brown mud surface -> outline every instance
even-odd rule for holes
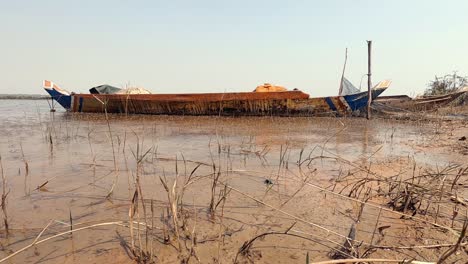
[[[136,263],[188,263],[306,263],[307,253],[311,262],[342,258],[378,258],[435,262],[457,242],[468,213],[468,138],[468,122],[463,120],[409,120],[347,118],[207,117],[116,115],[49,113],[46,101],[23,101],[11,100],[0,103],[0,155],[3,169],[5,208],[0,214],[9,223],[8,235],[2,219],[0,235],[0,260],[29,245],[34,244],[3,262],[8,263]],[[466,238],[448,259],[446,263],[466,263],[468,258]]]

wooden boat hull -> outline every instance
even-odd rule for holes
[[[64,93],[57,96],[57,91],[45,87],[51,96],[69,111],[74,112],[102,113],[106,112],[111,113],[142,114],[171,115],[245,115],[264,116],[268,115],[283,116],[308,116],[333,114],[338,115],[347,115],[366,106],[367,102],[367,92],[343,96],[310,98],[308,94],[299,91],[256,93],[257,92],[241,93],[184,94],[109,94],[70,94],[70,104],[67,106]],[[389,81],[376,86],[372,91],[372,99],[376,98],[388,87]]]
[[[444,95],[434,96],[426,96],[418,98],[413,99],[407,96],[394,96],[380,97],[375,100],[375,102],[380,104],[385,107],[391,110],[417,111],[429,111],[448,104],[456,99],[466,92],[458,92]]]

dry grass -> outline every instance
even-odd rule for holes
[[[5,233],[8,238],[9,232],[8,214],[7,209],[7,198],[10,191],[6,191],[7,187],[7,183],[5,174],[4,173],[3,165],[1,155],[0,158],[0,171],[2,178],[2,192],[1,203],[1,207],[3,214],[3,218]]]

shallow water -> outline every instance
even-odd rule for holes
[[[398,122],[391,120],[367,120],[359,118],[289,118],[267,117],[231,117],[153,116],[138,115],[128,116],[109,114],[109,124],[114,137],[122,138],[126,135],[130,140],[137,135],[147,144],[156,146],[162,153],[172,156],[182,153],[188,158],[206,161],[210,151],[205,152],[209,145],[217,143],[260,147],[265,146],[277,150],[283,145],[297,152],[304,148],[304,154],[315,147],[323,147],[336,154],[352,160],[362,156],[375,155],[378,147],[377,155],[412,156],[422,162],[448,162],[450,158],[442,156],[433,157],[422,154],[405,145],[408,141],[414,144],[424,144],[433,140],[437,135],[437,124]],[[46,143],[47,129],[51,128],[52,137],[56,139],[58,144],[73,145],[73,152],[60,153],[61,158],[73,156],[79,151],[90,152],[87,136],[91,135],[98,145],[103,145],[103,152],[109,152],[108,128],[105,116],[100,114],[70,114],[58,108],[56,113],[49,113],[49,106],[45,100],[0,100],[1,147],[4,152],[7,148],[9,153],[19,153],[20,145],[27,149],[26,154],[33,159],[43,157],[49,148]],[[275,161],[275,155],[270,155],[269,160]]]
[[[18,231],[4,245],[15,247],[25,244],[21,237],[29,238],[33,231],[40,229],[52,219],[67,223],[71,212],[75,222],[90,222],[125,217],[133,190],[133,183],[136,173],[136,160],[146,153],[142,161],[145,165],[141,172],[144,192],[149,199],[164,200],[166,195],[158,185],[161,174],[170,178],[193,170],[199,162],[207,164],[206,168],[200,168],[199,173],[211,173],[211,163],[233,171],[256,171],[262,174],[231,175],[229,180],[232,185],[246,192],[257,194],[265,191],[264,180],[277,172],[281,161],[291,164],[314,158],[307,162],[312,167],[319,168],[322,179],[340,176],[340,169],[335,160],[325,157],[338,157],[353,162],[368,164],[372,161],[399,158],[413,159],[419,164],[442,165],[462,161],[450,151],[433,153],[421,148],[436,141],[438,137],[438,124],[415,123],[378,119],[368,121],[357,118],[218,117],[119,115],[86,114],[72,114],[59,109],[54,113],[49,112],[47,101],[39,100],[0,100],[0,152],[9,190],[9,206],[10,226]],[[95,248],[86,249],[89,244],[97,243],[100,250],[114,250],[115,237],[96,237],[96,233],[82,234],[72,247],[81,248],[79,261],[100,254]],[[75,262],[76,255],[53,253],[49,254],[29,252],[19,259],[33,263],[44,256],[44,261],[61,262],[64,258]],[[187,194],[187,198],[200,206],[207,203],[209,186],[201,184]],[[44,250],[70,252],[68,245],[53,243]],[[113,201],[104,199],[112,188]]]

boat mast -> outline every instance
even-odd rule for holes
[[[340,84],[339,90],[339,94],[341,97],[343,90],[343,86],[344,76],[347,60],[347,50],[348,50],[346,47],[345,54],[345,58],[342,74]]]

